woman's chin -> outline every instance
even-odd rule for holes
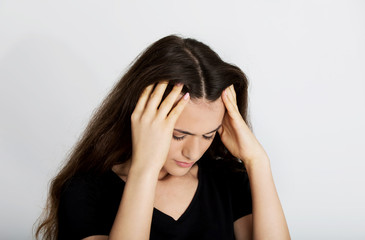
[[[191,164],[191,166],[189,166],[183,165],[182,167],[180,163],[174,160],[171,160],[170,164],[165,165],[161,170],[159,180],[161,180],[168,175],[170,175],[176,177],[182,177],[186,175],[191,169],[194,165],[195,164]]]

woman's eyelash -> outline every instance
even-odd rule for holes
[[[173,135],[173,138],[176,140],[180,141],[184,139],[185,137],[186,136],[178,137]],[[213,135],[208,137],[203,135],[203,138],[207,140],[209,140],[213,138],[215,136]]]
[[[180,141],[181,139],[182,141],[185,136],[179,137],[178,137],[173,135],[173,137],[174,139]]]
[[[213,138],[214,136],[214,135],[207,137],[209,136],[204,136],[203,134],[203,138],[209,140]]]

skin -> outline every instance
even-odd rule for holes
[[[156,188],[154,203],[154,207],[177,220],[183,213],[190,203],[194,195],[198,185],[198,166],[196,163],[202,156],[210,146],[218,130],[221,126],[225,112],[225,107],[221,98],[213,102],[209,102],[204,99],[194,99],[194,101],[189,100],[176,122],[174,128],[169,150],[164,165],[160,171]],[[131,158],[128,162],[122,165],[115,166],[113,169],[126,183],[131,163]],[[186,168],[177,165],[176,161],[195,164],[190,167]],[[180,94],[174,105],[182,98],[182,94]]]
[[[177,165],[175,161],[190,163],[194,162],[195,163],[199,160],[209,147],[216,133],[216,129],[221,127],[225,111],[223,102],[220,98],[214,102],[210,103],[203,99],[193,100],[195,101],[190,100],[177,120],[174,128],[173,135],[181,139],[182,140],[172,139],[166,161],[160,173],[160,177],[168,174],[178,178],[185,175],[191,170],[188,168],[183,168]],[[186,131],[194,135],[183,133],[180,130]],[[210,137],[210,140],[203,137]]]
[[[223,121],[223,125],[219,132],[223,143],[232,154],[243,161],[247,170],[250,183],[252,197],[253,211],[252,216],[245,217],[241,218],[234,223],[234,228],[236,239],[290,239],[289,231],[284,214],[276,189],[273,179],[269,158],[262,146],[248,127],[239,112],[236,102],[236,93],[232,84],[229,88],[224,90],[222,94],[222,98],[227,111]],[[247,230],[252,228],[252,236]]]
[[[195,163],[198,161],[210,146],[218,130],[221,126],[225,112],[224,104],[221,98],[211,103],[204,99],[196,99],[188,101],[184,109],[177,120],[173,132],[174,139],[172,138],[166,160],[159,174],[159,181],[166,182],[188,175],[196,175],[197,167]],[[124,180],[126,180],[131,163],[131,159],[129,159],[126,164],[117,166],[112,169]],[[195,164],[191,167],[187,168],[183,168],[177,165],[176,161]],[[181,93],[174,104],[176,104],[182,97]]]
[[[241,218],[234,222],[234,230],[236,239],[290,239],[289,232],[272,177],[269,158],[261,145],[246,124],[239,112],[236,103],[236,97],[233,84],[223,92],[221,98],[213,103],[208,103],[203,100],[195,102],[189,101],[189,97],[181,98],[181,93],[182,86],[176,86],[157,109],[167,84],[162,82],[158,84],[153,92],[151,85],[143,92],[131,117],[133,149],[132,158],[126,166],[112,169],[121,175],[128,175],[120,206],[110,234],[108,239],[149,239],[153,208],[159,192],[158,182],[173,182],[179,179],[195,179],[194,168],[182,169],[173,161],[196,162],[211,144],[201,136],[222,124],[218,131],[223,143],[233,155],[244,161],[250,181],[253,206],[253,214]],[[181,129],[196,134],[195,136],[188,135],[183,141],[170,140],[172,135],[183,136],[176,129]],[[93,236],[86,239],[107,239],[103,236]]]

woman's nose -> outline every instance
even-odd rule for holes
[[[199,140],[197,136],[192,136],[189,140],[185,142],[182,153],[186,158],[192,161],[197,161],[200,156]]]

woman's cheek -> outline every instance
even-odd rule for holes
[[[181,142],[183,141],[180,141],[180,142],[173,139],[171,141],[170,147],[167,158],[170,159],[175,157],[173,156],[177,156],[175,155],[180,153],[179,152],[181,153],[182,144]]]

